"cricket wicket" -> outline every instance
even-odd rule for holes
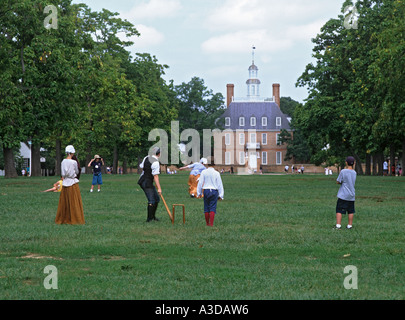
[[[172,210],[172,224],[174,224],[175,216],[175,208],[178,207],[182,207],[183,211],[183,224],[185,224],[185,208],[184,204],[174,204]]]

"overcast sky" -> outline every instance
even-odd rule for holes
[[[322,26],[330,19],[339,16],[344,0],[176,0],[73,0],[74,3],[86,3],[93,11],[99,11],[103,8],[120,13],[121,17],[133,23],[142,35],[133,39],[135,45],[128,49],[133,53],[146,52],[156,56],[160,64],[167,64],[170,68],[166,71],[165,80],[173,80],[177,84],[188,82],[195,76],[204,79],[206,86],[215,93],[220,92],[226,97],[226,85],[230,83],[235,84],[235,97],[245,97],[247,93],[246,84],[248,77],[248,69],[252,61],[252,46],[256,46],[255,55],[255,63],[259,69],[259,78],[261,82],[261,94],[263,98],[272,96],[272,83],[280,83],[281,96],[290,97],[301,102],[307,97],[307,89],[294,87],[297,79],[304,71],[306,65],[312,61],[312,38],[316,36]]]

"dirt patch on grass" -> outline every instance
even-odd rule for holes
[[[357,196],[358,199],[366,199],[373,200],[377,202],[385,202],[383,201],[387,199],[379,196]]]
[[[62,260],[64,259],[56,257],[50,256],[45,256],[38,254],[33,253],[29,253],[26,255],[18,258],[23,259],[49,259],[58,260]]]

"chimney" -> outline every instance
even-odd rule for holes
[[[273,84],[273,96],[275,99],[275,101],[280,108],[280,84]]]
[[[227,84],[227,107],[230,107],[228,106],[232,103],[234,96],[234,85],[232,84]]]

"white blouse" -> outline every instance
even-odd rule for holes
[[[63,183],[61,184],[65,187],[69,187],[79,182],[79,180],[75,177],[78,175],[79,171],[76,161],[71,159],[65,159],[62,161],[61,168],[61,174],[63,178]]]

